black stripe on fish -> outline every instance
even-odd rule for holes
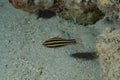
[[[55,45],[51,44],[53,45],[45,45],[46,47],[53,48],[65,46],[65,44],[53,44]]]
[[[71,40],[66,40],[60,41],[62,40],[57,41],[55,40],[53,41],[49,41],[45,42],[46,45],[49,44],[47,45],[52,44],[62,44],[71,43],[75,43]]]
[[[60,47],[65,46],[69,44],[76,43],[76,40],[74,39],[67,39],[69,40],[60,38],[54,37],[56,38],[52,38],[48,40],[43,43],[44,46],[53,48],[54,47]]]

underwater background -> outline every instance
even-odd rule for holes
[[[6,0],[0,0],[0,80],[101,80],[100,73],[100,67],[99,60],[97,59],[92,60],[82,59],[77,59],[70,56],[71,54],[78,53],[84,53],[88,52],[92,53],[97,52],[96,47],[96,37],[107,27],[114,27],[118,28],[119,24],[107,21],[103,19],[100,20],[94,24],[85,26],[83,25],[74,24],[74,22],[68,21],[65,20],[57,16],[55,16],[49,19],[44,19],[42,18],[36,19],[36,15],[32,14],[32,15],[28,13],[15,8]],[[43,42],[47,39],[58,36],[68,39],[76,39],[77,43],[77,44],[70,45],[59,48],[48,48],[42,45]]]

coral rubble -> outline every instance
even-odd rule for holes
[[[105,12],[106,7],[110,6],[110,5],[114,4],[113,1],[109,0],[97,0],[98,7],[101,11]]]
[[[54,2],[54,0],[9,0],[10,3],[12,3],[12,5],[16,8],[24,10],[30,12],[36,12],[36,11],[50,8],[53,4]]]
[[[97,47],[99,54],[99,58],[101,66],[101,72],[102,80],[119,80],[120,78],[120,29],[108,28],[106,28],[104,32],[101,34],[100,34],[98,38],[96,47]]]
[[[67,2],[67,6],[65,3],[65,6],[66,10],[64,10],[61,12],[60,13],[60,17],[65,18],[63,19],[68,19],[69,20],[70,19],[74,21],[75,23],[85,25],[93,24],[99,20],[99,19],[103,18],[104,14],[98,9],[97,5],[90,1],[86,1],[82,2],[79,0],[76,1],[76,2],[73,0],[72,1],[72,2],[68,4]],[[73,3],[73,7],[72,5]],[[78,1],[80,2],[77,2]]]
[[[120,4],[119,3],[115,3],[117,4],[114,4],[110,6],[106,9],[106,17],[107,19],[116,23],[120,23]]]
[[[43,16],[43,18],[49,18],[55,15],[56,15],[57,12],[59,16],[65,19],[69,20],[73,20],[75,23],[85,25],[93,24],[97,22],[99,20],[104,17],[104,13],[103,15],[102,11],[100,11],[96,4],[92,1],[94,0],[84,0],[86,1],[82,0],[9,0],[10,4],[11,2],[13,6],[18,9],[21,9],[28,12],[37,14],[38,16],[38,18]]]
[[[120,4],[119,0],[97,0],[98,8],[104,13],[107,20],[112,21],[116,23],[120,23]]]
[[[120,23],[120,2],[115,0],[9,0],[9,1],[15,8],[20,9],[26,11],[30,13],[34,13],[38,15],[38,19],[39,17],[48,18],[55,16],[57,12],[59,16],[65,19],[74,21],[74,22],[78,24],[87,25],[96,23],[96,22],[104,17],[105,14],[105,19],[118,23]]]

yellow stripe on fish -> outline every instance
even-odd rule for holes
[[[77,42],[76,41],[75,39],[65,39],[57,37],[53,37],[55,38],[52,38],[48,40],[47,39],[44,43],[43,41],[43,45],[46,47],[53,48],[65,46],[69,44],[73,44]]]

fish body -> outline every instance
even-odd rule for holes
[[[55,48],[65,46],[71,44],[75,44],[76,42],[76,40],[74,39],[65,39],[57,37],[53,37],[55,38],[52,38],[48,40],[47,40],[44,42],[43,43],[44,46],[50,48]]]

